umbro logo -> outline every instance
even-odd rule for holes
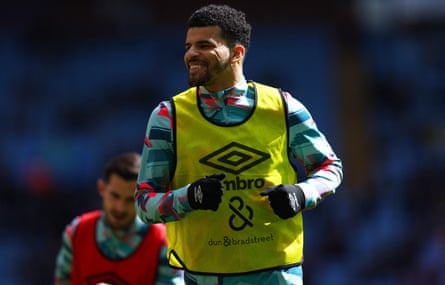
[[[252,148],[235,142],[233,142],[207,155],[199,160],[200,163],[213,167],[213,168],[237,175],[248,169],[249,169],[270,158],[270,155],[261,151]]]

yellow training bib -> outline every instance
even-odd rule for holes
[[[288,158],[288,142],[287,113],[283,99],[278,89],[257,83],[249,83],[249,88],[253,88],[256,95],[256,104],[250,117],[240,124],[228,126],[216,125],[205,118],[198,108],[197,88],[192,88],[173,97],[173,104],[175,112],[175,134],[177,162],[172,188],[173,190],[193,182],[200,178],[217,173],[225,173],[225,190],[222,201],[217,211],[205,210],[195,210],[179,221],[167,223],[167,228],[170,265],[196,273],[219,274],[236,274],[293,265],[301,263],[303,252],[303,223],[301,213],[292,218],[284,220],[278,217],[271,208],[266,197],[259,196],[261,191],[272,185],[296,183],[296,173]]]

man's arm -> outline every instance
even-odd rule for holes
[[[310,113],[303,104],[289,94],[290,93],[284,93],[288,106],[289,136],[289,146],[293,155],[304,167],[307,177],[305,180],[298,183],[305,195],[305,209],[310,209],[315,207],[327,196],[334,193],[337,188],[340,184],[343,178],[342,162],[336,155],[322,132],[318,128]]]
[[[73,234],[79,218],[75,218],[65,229],[62,235],[62,244],[57,255],[56,260],[54,276],[54,285],[70,285],[71,283],[70,281],[72,269],[72,240]]]
[[[138,216],[146,223],[153,223],[174,221],[180,219],[192,210],[188,202],[187,195],[187,185],[174,191],[170,187],[170,182],[174,169],[175,155],[173,145],[173,125],[174,125],[170,102],[164,100],[155,108],[150,117],[147,125],[141,157],[141,166],[138,178],[137,188],[135,192],[135,204]]]

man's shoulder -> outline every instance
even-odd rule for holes
[[[92,210],[94,211],[85,212],[73,218],[71,221],[67,226],[64,231],[66,235],[68,235],[72,239],[76,232],[78,232],[79,227],[83,227],[90,224],[95,222],[100,216],[102,212],[99,210]]]
[[[145,239],[149,239],[151,243],[158,243],[161,245],[166,245],[167,241],[166,232],[166,228],[165,224],[161,223],[154,223],[156,224],[151,224],[147,225],[146,232],[144,236]]]
[[[78,216],[80,222],[91,221],[92,221],[100,217],[102,213],[102,211],[100,210],[94,210],[86,212],[85,212]]]
[[[196,94],[197,90],[197,87],[190,87],[190,88],[183,90],[178,93],[171,98],[171,100],[175,100],[173,99],[184,96],[189,96],[191,94]]]
[[[80,223],[84,223],[90,221],[92,221],[99,217],[101,217],[100,216],[102,212],[101,210],[91,210],[93,211],[84,212],[76,216],[71,220],[70,225],[70,226],[75,227]]]
[[[255,88],[256,89],[264,92],[265,91],[272,92],[276,93],[277,91],[281,92],[282,89],[279,87],[275,86],[271,84],[267,84],[262,82],[254,81],[248,81],[249,85],[250,86]]]
[[[166,228],[165,224],[161,223],[153,223],[155,224],[146,225],[148,226],[148,230],[159,235],[165,236],[166,232]]]

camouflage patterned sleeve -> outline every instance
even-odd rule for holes
[[[178,220],[185,216],[191,209],[187,200],[187,186],[171,192],[170,185],[170,180],[173,172],[175,155],[172,142],[173,138],[172,130],[173,122],[173,117],[171,111],[171,105],[167,100],[159,104],[152,113],[148,122],[141,155],[141,166],[138,179],[137,188],[135,192],[135,203],[138,215],[144,223],[152,223],[173,221]]]
[[[54,285],[70,285],[70,280],[72,268],[72,240],[73,234],[76,228],[79,221],[79,217],[77,217],[64,229],[62,236],[62,244],[57,255],[54,276]]]
[[[288,93],[284,93],[288,106],[289,136],[289,145],[292,153],[296,160],[300,162],[304,167],[307,177],[304,181],[300,181],[298,185],[302,187],[306,200],[306,209],[310,209],[315,207],[327,196],[334,193],[337,188],[340,184],[343,178],[342,162],[334,152],[325,136],[318,128],[310,113],[304,105]]]

